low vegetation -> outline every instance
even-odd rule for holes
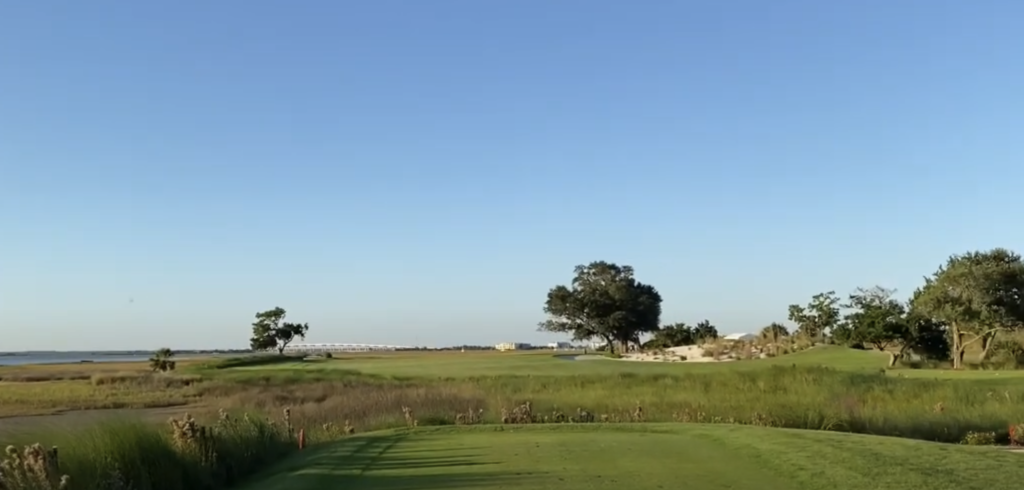
[[[305,444],[315,445],[383,429],[423,430],[433,426],[533,426],[588,427],[648,423],[739,425],[880,435],[966,445],[1019,444],[1024,441],[1024,371],[1014,371],[1024,354],[1017,332],[1024,326],[1024,265],[1015,253],[999,249],[953,256],[905,302],[895,299],[894,291],[879,287],[857,289],[844,302],[833,292],[818,293],[805,305],[791,305],[787,311],[795,330],[776,322],[757,330],[755,341],[724,341],[711,321],[660,327],[661,296],[653,286],[635,280],[633,268],[600,261],[576,268],[572,284],[550,289],[541,330],[564,333],[578,340],[603,340],[609,358],[629,357],[642,350],[659,352],[684,344],[701,344],[702,355],[742,361],[675,364],[602,359],[571,363],[546,353],[406,353],[341,355],[306,359],[283,355],[293,339],[305,337],[310,325],[285,322],[284,308],[258,313],[252,327],[252,348],[271,354],[203,362],[177,362],[171,349],[160,349],[147,364],[0,368],[0,436],[5,436],[3,416],[54,413],[81,409],[189,406],[189,412],[161,425],[127,420],[99,424],[74,432],[6,433],[14,446],[0,467],[0,490],[74,488],[160,490],[224,488],[239,482]]]

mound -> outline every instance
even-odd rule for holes
[[[326,487],[359,490],[523,489],[536,490],[698,488],[702,490],[958,490],[1016,488],[1024,477],[1020,456],[990,448],[966,447],[870,436],[721,425],[627,425],[491,426],[435,428],[362,435],[304,453],[247,486],[245,490],[318,490]]]

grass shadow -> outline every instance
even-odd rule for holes
[[[477,447],[441,448],[426,450],[414,447],[405,450],[399,445],[410,435],[404,432],[383,435],[358,437],[313,449],[290,460],[269,474],[261,475],[242,488],[249,490],[308,490],[326,488],[389,490],[435,490],[465,488],[501,488],[514,480],[519,484],[532,476],[508,471],[487,470],[482,467],[500,465],[498,461],[484,461],[472,456],[482,448]]]

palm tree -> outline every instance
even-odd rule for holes
[[[151,369],[155,372],[164,372],[173,371],[176,366],[176,362],[172,359],[175,355],[173,351],[169,348],[164,347],[157,350],[149,360]]]

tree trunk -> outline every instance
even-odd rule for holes
[[[900,358],[902,354],[895,352],[889,352],[890,358],[888,366],[889,368],[893,368],[896,367],[897,362]]]
[[[957,370],[962,369],[965,351],[965,348],[963,344],[963,335],[957,324],[953,324],[951,333],[953,342],[952,349],[953,365],[953,369]]]
[[[982,361],[986,361],[990,349],[995,342],[994,341],[996,337],[996,333],[992,332],[984,335],[981,340],[982,347],[982,351],[980,359]]]
[[[279,355],[283,355],[284,349],[286,347],[282,346],[277,348]]]

